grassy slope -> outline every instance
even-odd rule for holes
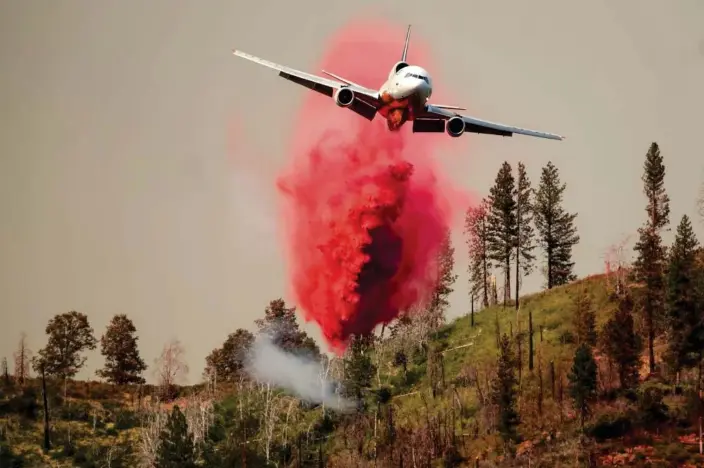
[[[507,334],[527,331],[529,310],[533,313],[534,344],[536,353],[540,352],[546,394],[545,411],[555,410],[548,401],[547,367],[550,360],[554,360],[556,369],[566,374],[574,354],[575,344],[563,343],[562,338],[573,331],[572,321],[575,297],[584,289],[589,295],[597,314],[597,325],[601,326],[613,311],[616,304],[610,301],[604,276],[600,275],[586,278],[565,286],[522,297],[520,310],[517,314],[514,304],[492,306],[475,314],[473,328],[469,316],[461,317],[444,326],[431,341],[431,345],[443,352],[445,381],[457,388],[457,393],[464,407],[464,417],[457,421],[459,431],[465,433],[474,427],[480,407],[475,388],[458,384],[458,377],[465,375],[470,368],[479,372],[484,386],[486,373],[492,371],[497,357],[496,334],[496,322],[498,317],[499,331]],[[452,399],[442,398],[433,399],[428,397],[428,383],[425,360],[412,364],[409,358],[408,374],[411,385],[404,385],[400,371],[389,367],[389,376],[387,381],[393,388],[394,398],[399,424],[413,424],[423,414],[425,405],[440,410],[452,404]],[[526,338],[523,343],[523,386],[536,386],[535,381],[528,378],[528,343]],[[541,343],[540,330],[543,326],[543,338]],[[537,353],[533,364],[538,367]]]
[[[535,359],[534,364],[537,372],[539,354],[541,359],[544,390],[543,416],[537,415],[538,372],[528,373],[528,337],[523,341],[521,395],[518,402],[522,420],[520,431],[526,439],[542,439],[546,431],[558,431],[575,437],[579,430],[576,414],[568,409],[562,419],[556,401],[551,398],[548,377],[548,362],[554,361],[556,373],[562,376],[565,387],[564,397],[569,409],[566,375],[571,367],[576,346],[569,337],[574,331],[573,321],[576,297],[583,291],[590,295],[597,319],[597,331],[612,316],[617,306],[604,275],[594,275],[564,286],[523,297],[518,315],[514,303],[505,308],[501,305],[490,307],[475,315],[473,328],[469,316],[462,317],[444,326],[430,343],[443,351],[445,379],[462,402],[465,410],[457,422],[457,431],[467,436],[479,423],[481,407],[475,387],[463,385],[457,378],[467,374],[468,369],[478,371],[481,379],[494,369],[497,357],[496,334],[496,320],[498,316],[500,333],[527,332],[529,311],[533,316]],[[425,362],[409,366],[408,374],[419,378],[409,386],[399,385],[401,381],[398,370],[392,370],[391,384],[397,384],[394,401],[399,423],[412,425],[423,419],[425,405],[440,411],[454,404],[454,397],[446,391],[444,398],[429,398]],[[693,430],[691,426],[682,428],[668,439],[635,436],[629,444],[656,447],[650,458],[664,460],[704,460],[697,455],[697,446],[693,443],[683,444],[677,437],[685,433],[691,438]],[[604,417],[608,419],[623,414],[624,408],[634,408],[635,404],[621,401],[601,402],[595,407],[593,420]],[[601,444],[602,452],[624,457],[630,456],[622,441],[606,441]],[[495,436],[480,436],[468,444],[470,452],[475,454],[498,442]],[[666,396],[663,402],[670,407],[672,421],[678,420],[674,413],[687,414],[682,397]],[[647,357],[644,351],[641,376],[647,374]],[[600,375],[605,375],[607,365],[602,361]],[[659,359],[662,346],[656,344],[656,355]],[[572,442],[568,441],[561,446],[563,451]],[[554,459],[557,466],[566,459]],[[577,450],[575,441],[573,453]],[[543,326],[542,341],[540,331]]]
[[[470,326],[470,317],[465,316],[449,324],[441,331],[439,342],[442,348],[449,350],[445,354],[445,367],[447,376],[455,376],[467,361],[489,362],[496,359],[496,317],[498,316],[500,333],[509,333],[527,332],[529,312],[533,314],[534,344],[536,348],[541,347],[545,359],[566,362],[572,359],[574,346],[559,343],[564,333],[572,331],[573,303],[577,295],[583,290],[590,296],[597,315],[597,326],[606,321],[615,306],[610,300],[603,275],[587,278],[565,286],[523,297],[521,301],[520,311],[517,312],[513,303],[504,308],[503,305],[493,306],[475,314],[474,327]],[[525,344],[524,359],[527,363],[527,340]],[[543,326],[543,341],[540,340],[540,326]],[[450,349],[471,343],[468,347]]]
[[[502,305],[491,306],[475,314],[473,328],[470,316],[464,316],[455,320],[443,327],[430,342],[443,352],[445,379],[451,381],[460,375],[463,369],[469,365],[476,367],[494,364],[497,356],[496,335],[496,325],[498,317],[499,330],[501,334],[527,333],[529,312],[533,314],[534,343],[535,351],[540,350],[544,364],[553,359],[557,368],[560,364],[566,369],[571,363],[575,347],[574,344],[564,343],[562,338],[573,332],[573,322],[574,300],[583,289],[590,296],[597,315],[597,326],[600,327],[614,311],[615,305],[610,299],[604,276],[598,275],[589,277],[564,286],[522,297],[520,311],[516,311],[514,303],[508,304],[505,309]],[[409,365],[409,375],[419,376],[418,380],[410,387],[396,389],[395,394],[415,391],[427,385],[424,362],[419,366]],[[522,354],[525,371],[528,365],[528,341],[525,337]],[[400,385],[397,369],[390,382]]]
[[[75,466],[74,461],[85,462],[92,459],[107,458],[107,453],[112,447],[113,453],[119,453],[127,447],[136,446],[138,421],[134,413],[133,396],[116,387],[101,382],[69,382],[67,389],[67,399],[63,400],[63,386],[59,383],[51,383],[48,388],[51,419],[52,449],[47,453],[43,453],[43,417],[40,380],[31,379],[24,388],[3,386],[0,395],[0,442],[5,441],[16,455],[22,455],[29,466],[41,463],[51,466]],[[12,410],[22,399],[22,392],[34,392],[36,405],[35,418],[22,418]],[[69,436],[72,443],[68,444]]]

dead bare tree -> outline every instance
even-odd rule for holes
[[[424,306],[418,305],[413,308],[407,313],[405,322],[403,326],[403,338],[405,346],[414,345],[421,349],[427,343],[433,329],[432,325],[431,314]]]
[[[328,376],[330,372],[331,368],[331,361],[327,355],[323,355],[320,360],[320,367],[319,376],[321,387],[321,394],[324,394],[325,390],[325,386],[327,385],[328,381]],[[322,405],[322,409],[325,413],[325,403],[323,400]]]
[[[154,468],[160,443],[160,435],[168,420],[169,412],[159,399],[155,399],[143,413],[142,422],[139,432],[138,447],[140,466],[147,468]],[[214,420],[213,396],[208,390],[190,395],[183,402],[179,402],[187,422],[188,431],[192,436],[197,446],[204,440]]]
[[[196,446],[207,437],[208,430],[214,422],[214,408],[212,395],[205,391],[193,394],[189,396],[184,404],[183,410],[187,423],[189,432],[193,435],[193,439]]]
[[[633,237],[633,233],[625,236],[618,242],[608,247],[604,254],[605,271],[607,284],[607,288],[612,289],[619,295],[623,291],[630,266],[628,259],[626,246]]]
[[[140,466],[146,468],[154,468],[155,464],[160,442],[160,435],[166,423],[168,416],[167,411],[161,407],[160,403],[157,399],[144,413],[141,426],[139,433],[138,444],[139,460]]]
[[[171,397],[175,385],[186,378],[189,370],[184,358],[185,351],[181,343],[178,339],[174,339],[165,345],[160,356],[155,361],[154,371],[158,380],[158,384],[164,397]]]
[[[3,379],[6,385],[9,385],[10,381],[9,369],[8,367],[7,358],[3,356],[2,360],[2,364],[1,365],[2,369],[1,371]]]
[[[27,342],[26,333],[22,332],[20,338],[17,350],[14,354],[14,363],[15,361],[14,373],[15,379],[19,385],[24,385],[25,381],[30,375],[30,365],[32,354],[31,350],[28,347]]]
[[[272,389],[270,384],[266,383],[264,387],[265,402],[264,413],[264,436],[265,452],[267,463],[269,463],[271,455],[271,448],[274,438],[275,433],[274,431],[277,425],[279,416],[280,400],[279,396]]]

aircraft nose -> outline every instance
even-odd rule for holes
[[[416,93],[420,93],[424,94],[427,93],[428,87],[428,85],[424,80],[420,79],[415,79],[413,85],[413,92]]]
[[[431,88],[429,84],[423,80],[418,80],[418,82],[415,87],[417,92],[422,95],[426,97],[426,98],[429,97],[430,91]]]

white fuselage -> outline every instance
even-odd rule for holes
[[[413,65],[407,65],[395,72],[398,64],[391,71],[388,78],[381,87],[379,93],[383,106],[378,111],[386,118],[390,130],[398,130],[407,120],[413,120],[416,115],[423,110],[432,92],[432,81],[427,71],[421,67]]]
[[[395,100],[401,100],[406,99],[413,95],[417,95],[424,106],[432,93],[432,81],[427,71],[421,67],[413,65],[409,65],[402,68],[397,72],[391,71],[387,80],[382,86],[380,90],[380,95],[387,91]]]

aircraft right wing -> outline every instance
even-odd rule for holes
[[[429,129],[419,131],[437,131],[430,128],[438,127],[432,125],[432,121],[443,121],[458,117],[463,120],[466,132],[491,134],[510,137],[513,133],[543,138],[557,140],[564,140],[563,136],[545,132],[516,127],[488,121],[469,116],[463,115],[453,111],[458,108],[451,106],[444,106],[428,104],[424,112],[418,118],[422,121],[426,121],[428,124],[421,124],[417,127],[426,127]],[[443,131],[443,128],[438,131]]]
[[[258,64],[278,71],[280,76],[288,80],[330,97],[334,97],[336,92],[343,88],[353,91],[354,95],[354,101],[349,107],[350,109],[369,120],[373,119],[380,105],[379,95],[378,91],[372,90],[365,87],[349,81],[327,72],[326,73],[344,82],[344,83],[304,72],[260,58],[238,50],[233,50],[234,55],[248,60]]]

